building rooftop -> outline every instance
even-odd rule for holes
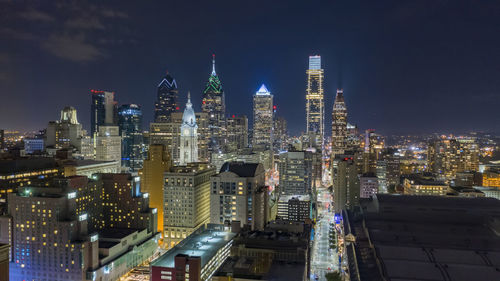
[[[356,268],[360,275],[361,280],[472,280],[500,280],[500,235],[500,201],[492,198],[481,198],[380,195],[361,202],[362,214],[349,214],[346,235],[351,232],[356,238],[349,258],[351,271]]]
[[[42,157],[34,157],[32,158],[20,158],[16,159],[0,160],[0,174],[7,174],[18,173],[37,170],[56,168],[58,167],[58,165],[54,158]]]
[[[213,276],[230,276],[233,278],[237,278],[255,280],[266,280],[281,281],[302,280],[305,272],[305,263],[297,262],[286,262],[274,261],[268,268],[258,267],[258,260],[252,257],[229,257]],[[261,269],[259,271],[255,268]]]
[[[183,240],[151,264],[151,266],[173,268],[175,256],[182,254],[190,256],[195,256],[201,258],[202,269],[210,259],[215,255],[217,251],[232,240],[236,234],[231,232],[225,231],[223,225],[209,224],[205,227],[203,226]]]
[[[227,162],[222,165],[222,166],[220,170],[220,173],[227,172],[232,172],[236,174],[241,177],[254,177],[261,173],[265,172],[264,171],[262,164],[256,163],[233,162]]]

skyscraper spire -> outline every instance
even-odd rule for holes
[[[188,99],[187,103],[190,104],[191,104],[190,97],[190,91],[188,91]]]
[[[216,76],[217,75],[215,69],[215,54],[212,55],[213,58],[212,63],[212,68],[213,66],[212,71],[212,76]]]

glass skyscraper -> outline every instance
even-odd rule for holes
[[[120,134],[122,137],[122,166],[128,167],[132,170],[136,170],[142,168],[144,146],[142,130],[142,111],[140,106],[135,104],[125,104],[120,107],[118,111]]]
[[[163,123],[171,121],[171,114],[179,110],[178,103],[178,91],[176,82],[174,78],[167,73],[158,86],[157,95],[157,100],[155,104],[155,110],[154,117],[156,123]]]
[[[212,66],[212,71],[208,81],[203,92],[202,111],[208,114],[209,134],[210,137],[209,142],[209,152],[219,152],[225,147],[225,134],[226,129],[225,124],[225,97],[221,82],[215,70],[215,55],[213,55]]]
[[[309,69],[305,72],[307,73],[306,110],[307,134],[312,135],[316,138],[316,143],[322,146],[324,137],[324,105],[323,82],[324,77],[323,76],[324,72],[321,66],[321,56],[309,56]]]
[[[272,149],[273,131],[273,97],[264,84],[260,88],[255,94],[253,98],[253,135],[252,144],[254,148]]]
[[[98,127],[104,125],[108,126],[112,126],[117,124],[117,103],[114,99],[114,92],[103,91],[95,90],[91,90],[92,97],[91,112],[91,136],[95,136],[98,131]]]

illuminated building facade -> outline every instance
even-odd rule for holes
[[[117,111],[117,103],[114,99],[114,92],[103,91],[97,90],[91,90],[92,97],[91,112],[91,136],[94,137],[99,132],[98,127],[103,125],[110,126],[116,125],[118,120]]]
[[[443,196],[452,190],[450,190],[448,185],[441,181],[437,181],[434,177],[417,174],[413,174],[405,177],[403,181],[404,194],[411,195],[432,195]]]
[[[279,179],[279,187],[280,193],[290,195],[305,195],[312,192],[313,184],[313,168],[313,153],[310,151],[287,151],[279,154],[279,162],[278,167],[280,176]]]
[[[461,139],[442,139],[431,141],[428,146],[428,171],[435,173],[442,179],[446,181],[449,181],[455,178],[457,172],[463,172],[467,171],[474,172],[479,170],[479,150],[478,145],[474,139],[463,138]]]
[[[12,259],[10,266],[12,280],[115,280],[152,256],[157,247],[156,222],[156,209],[149,209],[147,194],[140,194],[138,182],[128,174],[100,174],[93,180],[80,176],[55,180],[50,187],[23,187],[18,192],[9,194],[9,214],[12,218]]]
[[[347,147],[347,109],[345,103],[343,94],[343,90],[337,90],[337,91],[333,107],[332,118],[332,159],[338,154],[343,154]]]
[[[9,253],[10,245],[8,244],[1,244],[0,242],[0,281],[8,281],[9,279]]]
[[[273,96],[268,90],[263,83],[260,88],[255,94],[253,98],[253,137],[252,142],[253,148],[260,148],[268,150],[272,149],[273,133]]]
[[[95,139],[96,147],[96,161],[118,161],[121,163],[122,156],[121,153],[121,143],[122,139],[119,133],[119,126],[99,126],[98,132]]]
[[[144,149],[143,144],[142,121],[142,111],[140,106],[135,104],[124,104],[118,108],[118,123],[120,131],[120,135],[122,136],[122,165],[129,168],[134,172],[142,167],[143,157],[143,151]]]
[[[309,56],[309,69],[305,72],[307,73],[306,110],[307,134],[312,133],[316,136],[316,144],[320,145],[319,149],[323,148],[322,147],[324,136],[324,92],[323,87],[324,71],[321,67],[321,56]]]
[[[489,187],[496,187],[500,188],[500,171],[484,171],[482,175],[482,186]]]
[[[311,201],[309,195],[282,195],[279,199],[277,207],[278,208],[277,215],[279,219],[287,221],[305,221],[311,218]]]
[[[215,70],[215,55],[213,55],[212,66],[212,71],[202,95],[202,112],[207,113],[208,117],[209,135],[208,147],[210,152],[218,152],[223,150],[225,145],[226,126],[225,125],[225,112],[226,108],[225,101],[225,97],[221,82]]]
[[[275,117],[274,122],[274,129],[273,133],[274,137],[274,141],[273,148],[277,151],[283,151],[288,149],[288,137],[287,122],[285,118],[280,116],[281,117]]]
[[[370,198],[378,193],[379,189],[379,181],[376,175],[372,173],[365,173],[360,176],[360,198]]]
[[[180,135],[180,165],[186,165],[187,163],[198,162],[198,135],[197,131],[198,127],[196,123],[196,119],[195,114],[190,99],[190,95],[188,92],[188,99],[183,115],[182,119],[182,123],[180,127],[181,134]]]
[[[382,136],[375,133],[376,130],[370,129],[365,131],[364,151],[363,156],[363,173],[376,173],[377,161],[382,159],[382,152],[385,147],[385,141]]]
[[[167,72],[166,76],[160,82],[157,87],[157,101],[155,102],[155,106],[154,119],[156,123],[165,123],[171,121],[171,114],[179,110],[178,103],[178,90],[176,80]]]
[[[150,123],[149,144],[162,144],[166,146],[171,155],[173,162],[177,164],[180,162],[180,138],[183,113],[179,112],[171,113],[170,122],[164,123]],[[197,123],[198,161],[205,162],[209,162],[209,150],[208,146],[209,136],[209,122],[207,113],[202,112],[198,112],[194,115]]]
[[[221,168],[219,174],[211,177],[210,206],[210,223],[227,224],[237,220],[241,226],[248,225],[251,229],[262,230],[267,222],[268,212],[268,191],[265,185],[265,171],[262,164],[235,162],[226,162]]]
[[[358,206],[359,206],[360,188],[360,184],[357,171],[358,171],[355,161],[356,158],[354,153],[336,155],[332,162],[332,170],[334,197],[334,206],[336,214],[341,213],[342,210],[351,210]]]
[[[208,164],[200,163],[189,163],[185,166],[175,166],[171,168],[169,172],[164,172],[164,247],[171,248],[177,244],[202,225],[209,222],[210,212],[210,177],[215,174],[215,169]]]
[[[233,115],[232,117],[227,118],[227,137],[226,152],[234,152],[241,149],[248,147],[248,119],[246,115],[237,116]]]
[[[158,144],[149,145],[148,158],[144,161],[143,168],[138,172],[141,180],[141,187],[143,191],[149,193],[150,197],[150,204],[151,208],[156,208],[158,211],[158,232],[163,234],[164,212],[164,200],[163,185],[164,181],[163,176],[165,172],[168,172],[172,164],[170,154],[164,145]]]
[[[59,121],[53,121],[49,122],[46,130],[45,139],[45,146],[57,149],[61,149],[64,148],[69,149],[73,149],[77,151],[81,151],[82,147],[82,140],[83,134],[82,129],[82,125],[78,122],[76,109],[72,107],[65,107],[61,112],[61,116]]]

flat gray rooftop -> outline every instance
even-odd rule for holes
[[[226,232],[219,228],[213,228],[209,225],[206,229],[200,230],[193,233],[173,248],[169,250],[150,265],[152,266],[173,268],[175,256],[182,254],[190,256],[195,256],[201,258],[202,269],[208,261],[215,255],[217,251],[232,240],[236,234],[231,232]]]

